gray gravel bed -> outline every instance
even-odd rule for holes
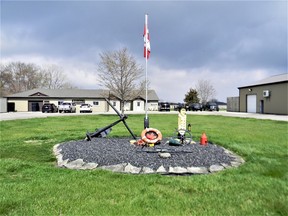
[[[155,145],[155,147],[143,147],[132,145],[131,146],[129,138],[93,138],[92,141],[78,140],[80,141],[71,141],[66,143],[62,143],[59,147],[64,160],[68,159],[70,162],[80,158],[87,163],[97,163],[99,167],[124,163],[129,163],[134,166],[139,167],[148,167],[152,169],[158,169],[162,164],[165,168],[178,166],[185,167],[210,167],[211,165],[224,163],[230,165],[233,160],[229,155],[225,153],[223,148],[214,144],[209,143],[207,146],[203,146],[198,143],[180,146],[171,146],[165,143],[168,140],[163,140],[160,145]],[[144,151],[152,151],[158,149],[167,149],[171,154],[171,158],[163,158],[159,157],[158,153],[148,153]]]

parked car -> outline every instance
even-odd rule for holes
[[[45,113],[43,112],[48,113],[53,113],[58,112],[58,109],[56,105],[52,103],[45,103],[47,104],[43,104],[42,109],[42,113]]]
[[[205,104],[203,108],[204,110],[211,111],[219,111],[219,109],[218,105],[214,102],[209,102]]]
[[[185,104],[183,103],[178,103],[178,104],[174,106],[174,110],[176,111],[180,111],[183,107],[184,108],[187,110],[187,108]]]
[[[60,114],[60,112],[68,112],[73,113],[71,112],[76,112],[76,105],[75,103],[65,102],[61,104],[60,104],[58,108]]]
[[[158,110],[161,111],[169,111],[170,113],[170,103],[166,102],[160,102],[158,105]]]
[[[92,105],[88,104],[81,104],[80,107],[80,113],[88,112],[92,113]]]
[[[197,110],[202,111],[202,104],[198,103],[192,103],[191,105],[190,103],[188,110],[191,111],[199,111]]]

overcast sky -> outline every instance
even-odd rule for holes
[[[97,80],[97,65],[99,61],[99,53],[106,51],[115,51],[127,46],[129,51],[145,69],[145,59],[143,55],[143,30],[145,13],[149,14],[149,26],[151,45],[151,55],[148,61],[148,74],[151,88],[155,90],[161,100],[176,102],[182,102],[186,93],[197,85],[198,79],[210,80],[216,91],[216,99],[226,102],[227,97],[238,96],[238,88],[273,75],[287,73],[287,1],[226,1],[59,1],[7,1],[1,0],[1,59],[2,63],[17,61],[41,65],[54,64],[61,66],[72,84],[79,88],[92,89],[101,88]]]

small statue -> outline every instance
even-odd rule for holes
[[[183,130],[185,133],[186,129],[186,110],[185,108],[181,108],[178,115],[178,129],[179,131]]]
[[[191,128],[191,124],[188,125],[188,131],[186,128],[186,109],[182,107],[182,108],[179,109],[178,120],[178,128],[177,128],[175,136],[169,140],[169,145],[173,145],[176,146],[186,144],[190,144],[194,141],[192,139]]]

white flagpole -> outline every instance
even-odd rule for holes
[[[147,109],[148,105],[148,80],[147,76],[148,56],[148,30],[148,14],[145,14],[145,59],[146,63],[145,72],[145,80],[146,90],[145,107],[145,115],[144,124],[144,128],[149,128],[149,122]]]
[[[145,19],[146,33],[145,38],[146,36],[145,47],[145,54],[146,58],[145,56],[146,64],[146,75],[145,73],[146,77],[145,75],[146,79],[145,77],[146,91],[146,100],[145,104],[146,102],[145,111],[145,116],[146,120],[148,119],[147,106],[147,102],[148,92],[147,87],[148,89],[147,78],[147,64],[148,66],[147,62],[148,63],[147,59],[148,57],[147,45],[148,37],[147,35],[148,31],[147,33],[148,27],[148,16],[149,15],[145,14]]]

